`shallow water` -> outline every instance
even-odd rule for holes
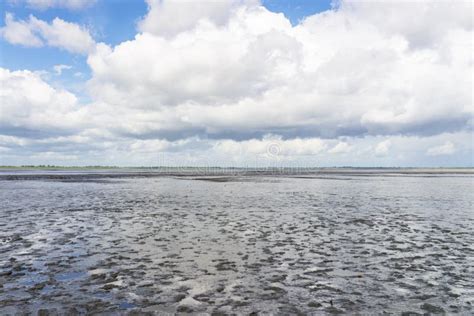
[[[330,177],[248,176],[210,179],[203,177],[159,177],[102,179],[98,181],[0,180],[0,314],[45,311],[63,313],[131,312],[168,313],[183,312],[200,313],[324,314],[349,313],[458,313],[471,314],[474,310],[474,224],[473,197],[474,177],[470,175],[339,176],[335,174]]]

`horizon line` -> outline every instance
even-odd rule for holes
[[[139,166],[113,165],[73,165],[69,166],[61,165],[37,164],[39,165],[0,165],[0,168],[60,168],[68,169],[75,168],[96,168],[119,169],[133,168],[144,169],[162,169],[166,168],[170,169],[191,168],[225,169],[329,169],[333,168],[346,169],[417,169],[474,169],[474,166],[353,166],[349,165],[345,166],[306,166],[302,167],[294,166],[259,166],[220,166],[216,165],[212,166],[193,165],[173,166],[158,165],[154,166],[147,166],[143,165]]]

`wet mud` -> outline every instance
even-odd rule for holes
[[[0,314],[82,314],[97,313],[130,314],[272,314],[291,315],[374,314],[391,313],[400,315],[474,313],[474,245],[473,177],[369,177],[343,175],[351,181],[336,179],[249,176],[243,179],[228,177],[153,177],[98,179],[92,181],[0,180]]]

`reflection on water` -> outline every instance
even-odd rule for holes
[[[64,313],[117,312],[163,313],[188,312],[219,312],[295,314],[299,312],[316,314],[405,312],[432,313],[472,313],[474,301],[473,263],[474,247],[473,176],[342,176],[309,178],[248,176],[210,179],[181,177],[119,178],[97,181],[53,181],[33,180],[0,181],[0,314],[45,311]]]

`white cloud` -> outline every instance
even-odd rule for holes
[[[368,5],[359,1],[343,1],[339,8],[309,17],[294,27],[282,14],[272,13],[254,1],[206,2],[199,6],[183,1],[149,0],[149,13],[138,24],[140,32],[134,39],[112,46],[101,43],[96,45],[86,29],[58,18],[49,23],[32,16],[23,22],[8,16],[1,35],[10,43],[34,46],[48,45],[87,55],[92,77],[87,86],[91,101],[81,106],[73,94],[50,85],[33,72],[2,70],[0,125],[4,132],[22,139],[0,139],[1,148],[20,148],[27,153],[43,152],[77,156],[109,164],[157,164],[157,153],[166,154],[173,164],[232,163],[243,165],[257,157],[287,163],[308,159],[314,165],[423,165],[422,157],[434,165],[440,159],[437,155],[448,153],[472,164],[472,129],[473,125],[472,82],[472,21],[467,18],[464,4],[441,2],[417,2],[413,6],[397,2]],[[31,129],[44,132],[46,136],[35,134],[35,139],[19,134]],[[55,155],[47,154],[41,159],[54,159]],[[19,158],[7,150],[9,159]],[[57,73],[65,68],[58,64]]]
[[[236,141],[227,139],[217,141],[214,146],[213,149],[217,152],[233,155],[261,155],[272,158],[277,158],[281,156],[297,156],[316,155],[322,152],[327,146],[323,140],[316,138],[304,139],[298,138],[287,140],[283,140],[280,136],[274,135],[267,135],[260,139],[251,139],[243,141]]]
[[[47,132],[57,132],[57,128],[67,130],[78,128],[80,113],[80,108],[74,95],[67,91],[53,88],[47,83],[41,79],[40,75],[29,71],[10,71],[6,69],[0,68],[0,133],[10,130],[16,130],[20,131],[31,130],[37,130]],[[40,131],[36,136],[40,137]]]
[[[86,54],[92,52],[95,47],[95,42],[87,29],[74,23],[67,22],[59,18],[55,18],[51,23],[38,19],[31,14],[28,20],[15,20],[12,14],[6,12],[5,21],[5,26],[0,29],[0,35],[7,41],[12,44],[37,47],[46,45],[59,48],[73,53]]]
[[[53,66],[53,70],[54,70],[56,75],[59,76],[61,75],[63,70],[67,70],[72,69],[72,66],[68,65],[60,64],[59,65],[55,65]]]
[[[32,142],[31,141],[30,139],[17,137],[14,136],[0,135],[0,144],[3,145],[7,146],[16,145],[23,146],[27,145]]]
[[[406,39],[411,48],[436,48],[439,44],[439,40],[444,37],[449,36],[453,29],[460,29],[471,31],[473,26],[472,11],[472,2],[468,1],[435,1],[427,0],[405,1],[384,0],[376,2],[372,1],[345,0],[341,2],[341,10],[345,11],[349,11],[358,16],[362,17],[371,24],[377,26],[379,30],[387,36],[399,35]]]
[[[9,4],[16,5],[23,4],[30,8],[40,10],[45,10],[51,8],[61,8],[73,10],[78,10],[93,6],[97,1],[95,0],[9,0]]]
[[[287,136],[324,137],[409,134],[428,135],[468,128],[472,122],[472,56],[465,53],[472,41],[472,25],[465,21],[464,5],[422,3],[413,7],[405,5],[375,6],[390,17],[389,26],[378,20],[374,9],[358,2],[343,5],[336,11],[329,11],[309,17],[295,27],[283,15],[274,13],[255,3],[236,4],[232,1],[214,7],[214,2],[194,16],[194,7],[183,2],[151,1],[149,13],[140,26],[142,32],[133,39],[113,47],[102,45],[87,58],[92,71],[92,78],[88,84],[90,92],[103,109],[115,109],[116,113],[127,113],[127,122],[118,127],[128,133],[139,134],[199,133],[213,136],[232,135],[237,138],[247,138],[251,135],[279,134]],[[407,31],[402,12],[413,10],[420,13],[416,25],[411,26],[417,33],[425,31],[424,23],[435,23],[433,16],[442,15],[445,9],[449,12],[447,19],[455,20],[454,13],[458,11],[464,17],[459,21],[442,22],[445,31],[431,33],[429,43],[417,43],[418,37]],[[191,12],[184,25],[170,31],[159,23],[172,19],[176,6]],[[401,17],[397,28],[396,16]]]
[[[338,142],[335,146],[328,151],[328,153],[334,154],[349,153],[352,149],[352,147],[346,142]]]
[[[56,18],[49,24],[30,15],[30,23],[34,29],[36,29],[46,42],[50,46],[61,48],[74,53],[80,53],[85,54],[92,51],[95,47],[95,43],[88,30],[74,23],[67,22],[59,18]]]
[[[203,23],[210,22],[217,25],[224,25],[227,21],[230,15],[238,6],[247,4],[255,4],[259,2],[255,0],[235,0],[205,1],[195,2],[183,0],[146,0],[149,7],[149,12],[139,23],[139,29],[144,32],[148,32],[160,36],[173,36],[181,32],[194,28],[198,23],[203,22]]]
[[[456,150],[456,149],[453,143],[449,141],[441,145],[429,148],[426,153],[430,156],[450,155],[452,155]]]
[[[27,21],[15,21],[13,14],[7,12],[5,15],[5,26],[0,29],[0,35],[7,41],[12,44],[18,44],[26,46],[34,47],[38,47],[43,46],[43,42],[33,31],[30,25]]]
[[[375,150],[376,157],[377,156],[385,156],[389,153],[390,147],[391,149],[392,144],[391,140],[384,140],[376,145]]]
[[[76,134],[67,136],[50,136],[43,138],[35,138],[12,136],[0,136],[0,147],[4,148],[1,163],[8,164],[69,164],[67,160],[60,160],[61,155],[76,155],[82,164],[161,165],[184,166],[188,165],[211,166],[292,166],[296,167],[325,166],[438,166],[444,156],[432,156],[427,160],[421,159],[429,148],[444,142],[452,142],[459,145],[451,157],[454,166],[468,166],[472,158],[472,135],[468,132],[452,133],[420,138],[416,136],[376,137],[347,137],[344,142],[353,148],[350,155],[335,155],[329,153],[338,141],[314,138],[284,140],[276,135],[268,135],[260,139],[252,139],[240,141],[229,139],[204,139],[197,137],[189,137],[176,140],[156,139],[138,139],[114,135],[100,128],[90,128]],[[373,151],[374,145],[389,140],[397,150],[393,154],[382,156],[375,156]],[[44,160],[37,160],[41,153],[47,153]]]

